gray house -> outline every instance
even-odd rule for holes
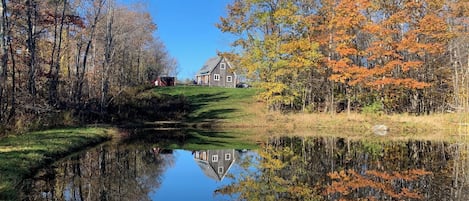
[[[238,82],[238,77],[229,61],[225,57],[216,56],[218,57],[211,58],[207,61],[202,68],[198,71],[196,75],[196,79],[197,85],[209,86],[230,87],[235,87]]]
[[[194,159],[205,175],[217,181],[222,181],[231,167],[232,167],[235,162],[236,158],[236,152],[233,148],[228,150],[208,150],[194,151],[193,154]]]

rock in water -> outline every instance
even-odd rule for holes
[[[387,134],[389,130],[389,128],[387,126],[383,125],[374,125],[372,128],[372,130],[374,134],[382,136],[387,135]]]

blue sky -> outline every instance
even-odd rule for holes
[[[219,22],[219,16],[225,16],[226,12],[226,6],[232,0],[150,0],[148,9],[158,27],[157,35],[165,44],[170,54],[178,60],[180,66],[179,71],[178,78],[182,80],[188,78],[193,79],[195,74],[210,57],[216,56],[216,51],[228,51],[231,40],[228,34],[221,33],[214,25]]]

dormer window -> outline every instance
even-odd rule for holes
[[[226,64],[225,63],[221,63],[220,65],[220,69],[226,69]]]

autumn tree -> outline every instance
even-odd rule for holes
[[[70,21],[70,17],[66,16],[66,12],[69,5],[67,0],[63,0],[63,2],[55,1],[55,8],[53,13],[53,17],[54,21],[53,30],[54,37],[52,47],[50,60],[49,79],[49,104],[56,106],[59,102],[58,87],[60,67],[60,61],[62,54],[62,50],[63,34],[65,23],[69,20],[65,21],[67,17]]]
[[[349,111],[354,106],[364,106],[378,102],[386,112],[409,112],[419,114],[426,114],[445,111],[446,105],[452,98],[450,85],[452,79],[447,54],[448,50],[452,49],[452,63],[456,65],[455,58],[464,58],[464,56],[455,56],[455,48],[449,48],[449,41],[457,35],[456,31],[465,17],[463,1],[386,1],[364,0],[357,1],[341,0],[299,1],[259,1],[237,0],[227,7],[228,15],[220,19],[218,26],[222,31],[236,35],[237,39],[233,43],[239,66],[245,67],[250,75],[260,81],[259,86],[265,90],[259,95],[275,109],[289,109],[305,108],[311,105],[321,111],[340,111],[345,107]],[[440,93],[445,90],[451,93]]]
[[[260,95],[261,99],[266,101],[272,109],[279,110],[286,107],[295,108],[298,102],[306,105],[305,101],[301,100],[306,92],[306,84],[298,81],[303,78],[309,76],[312,68],[315,67],[319,56],[317,52],[317,46],[311,36],[303,31],[308,29],[308,25],[302,22],[307,16],[300,13],[300,7],[293,1],[284,1],[268,0],[262,1],[238,0],[227,7],[229,16],[220,18],[221,22],[217,25],[220,30],[237,35],[238,39],[232,44],[236,47],[242,48],[240,55],[239,66],[245,67],[248,74],[253,78],[259,81],[259,86],[265,90]]]
[[[447,51],[449,56],[449,64],[452,75],[451,83],[449,83],[454,91],[453,101],[448,101],[450,106],[450,110],[461,112],[469,112],[469,55],[467,43],[469,39],[467,32],[469,10],[467,6],[467,2],[463,1],[452,0],[444,2],[447,4],[447,9],[445,13],[448,23],[448,29],[453,36],[449,42]]]
[[[111,0],[61,0],[47,1],[25,0],[2,1],[2,14],[0,31],[2,35],[2,65],[0,69],[0,120],[3,126],[27,128],[31,124],[41,125],[36,117],[41,116],[53,117],[63,115],[62,111],[71,110],[71,114],[86,118],[85,114],[106,113],[107,107],[123,90],[147,83],[162,73],[177,73],[177,60],[169,55],[164,45],[154,34],[156,26],[144,5],[133,4],[123,5]],[[8,119],[17,123],[7,124]]]

